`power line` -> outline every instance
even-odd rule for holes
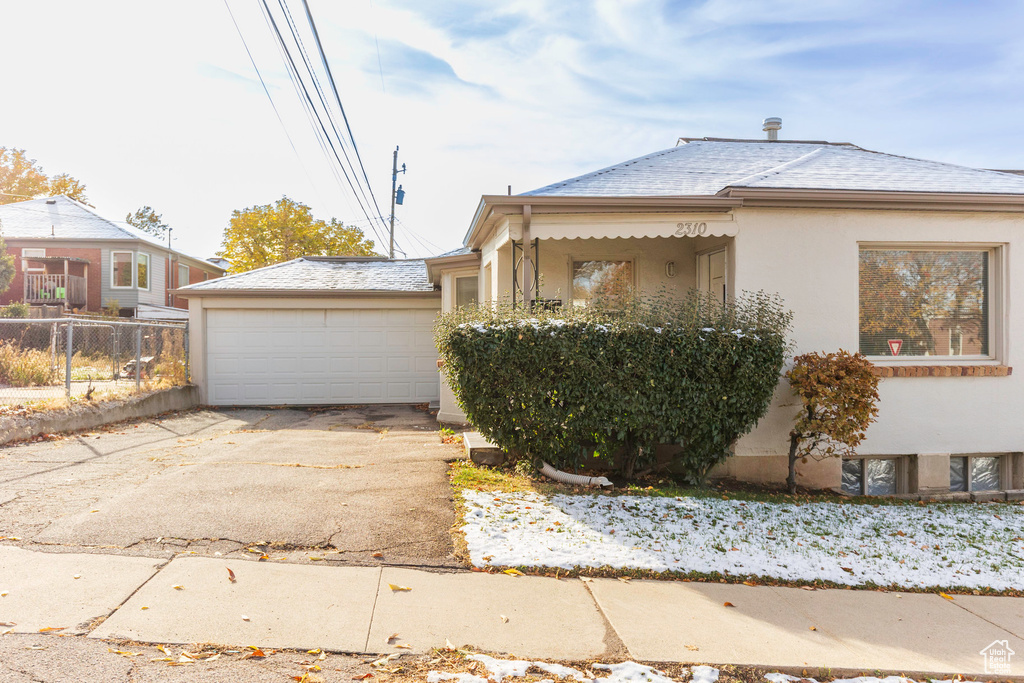
[[[277,38],[279,44],[286,59],[286,67],[290,68],[289,77],[294,77],[298,82],[310,111],[316,119],[325,138],[329,141],[330,139],[319,112],[316,108],[303,81],[300,76],[294,61],[267,3],[267,0],[261,0],[261,5],[264,10],[265,16]],[[329,143],[330,148],[338,164],[364,215],[369,219],[370,215],[360,199],[358,193],[333,144]]]
[[[275,103],[263,78],[257,66],[250,50],[231,9],[228,0],[224,0],[225,5],[230,17],[243,44],[244,48],[257,75],[267,97],[293,151],[311,186],[323,203],[323,197],[319,197],[319,193],[309,173],[308,169],[302,160]]]
[[[322,88],[314,70],[289,9],[286,0],[277,0],[283,11],[293,39],[299,49],[304,66],[312,81],[322,107],[333,132],[339,143],[346,162],[356,180],[356,185],[368,207],[370,200],[363,189],[362,184],[358,182],[358,176],[353,165],[344,141],[335,124],[333,113],[327,103]]]
[[[370,183],[346,114],[331,71],[314,21],[307,0],[302,0],[306,15],[310,26],[333,93],[344,121],[355,154],[378,215],[383,224],[383,217]]]

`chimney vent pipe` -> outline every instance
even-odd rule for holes
[[[763,120],[763,129],[767,134],[767,139],[770,141],[778,141],[778,132],[782,126],[782,119],[779,117],[768,117]]]

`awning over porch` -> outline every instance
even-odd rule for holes
[[[530,239],[607,239],[733,236],[739,232],[732,214],[710,213],[680,215],[676,214],[634,215],[625,220],[620,217],[541,214],[534,214],[530,228]],[[522,239],[521,221],[510,220],[509,231],[511,239]]]

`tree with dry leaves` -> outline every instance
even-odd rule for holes
[[[796,493],[796,462],[811,457],[818,459],[853,455],[857,446],[864,440],[867,429],[877,416],[878,378],[872,373],[873,365],[862,355],[841,350],[836,353],[809,353],[795,357],[794,366],[785,374],[793,390],[801,397],[802,407],[790,436],[788,485],[790,493]]]
[[[63,195],[86,204],[86,188],[80,181],[65,173],[59,174],[52,177],[47,176],[35,160],[28,157],[24,149],[0,147],[0,204],[7,204],[40,197]]]

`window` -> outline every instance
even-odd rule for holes
[[[859,262],[860,307],[859,311],[860,351],[869,356],[892,357],[991,357],[991,271],[994,249],[922,249],[861,247]]]
[[[897,458],[867,458],[863,459],[847,459],[842,462],[842,490],[849,495],[892,495],[898,492],[898,475]]]
[[[632,261],[623,260],[619,261],[587,260],[581,261],[572,262],[572,297],[574,306],[583,306],[600,301],[609,303],[614,307],[616,303],[631,295],[634,281]]]
[[[111,272],[112,276],[111,283],[112,288],[131,288],[133,285],[133,276],[132,272],[133,262],[133,256],[132,252],[111,252]]]
[[[140,253],[137,256],[136,270],[137,274],[137,287],[140,289],[149,290],[149,278],[148,280],[150,258],[148,254]]]
[[[455,277],[455,283],[456,297],[455,304],[457,308],[468,305],[475,305],[478,301],[478,276]]]
[[[189,284],[189,266],[178,263],[178,278],[177,287],[183,287]]]
[[[950,458],[950,491],[991,491],[1001,489],[1000,464],[1001,460],[1000,456],[955,456]]]
[[[42,248],[24,248],[22,251],[22,257],[23,261],[34,257],[39,258],[46,256],[46,250]],[[28,272],[45,272],[46,269],[44,264],[36,262],[36,264],[28,263],[25,264],[25,270]]]

